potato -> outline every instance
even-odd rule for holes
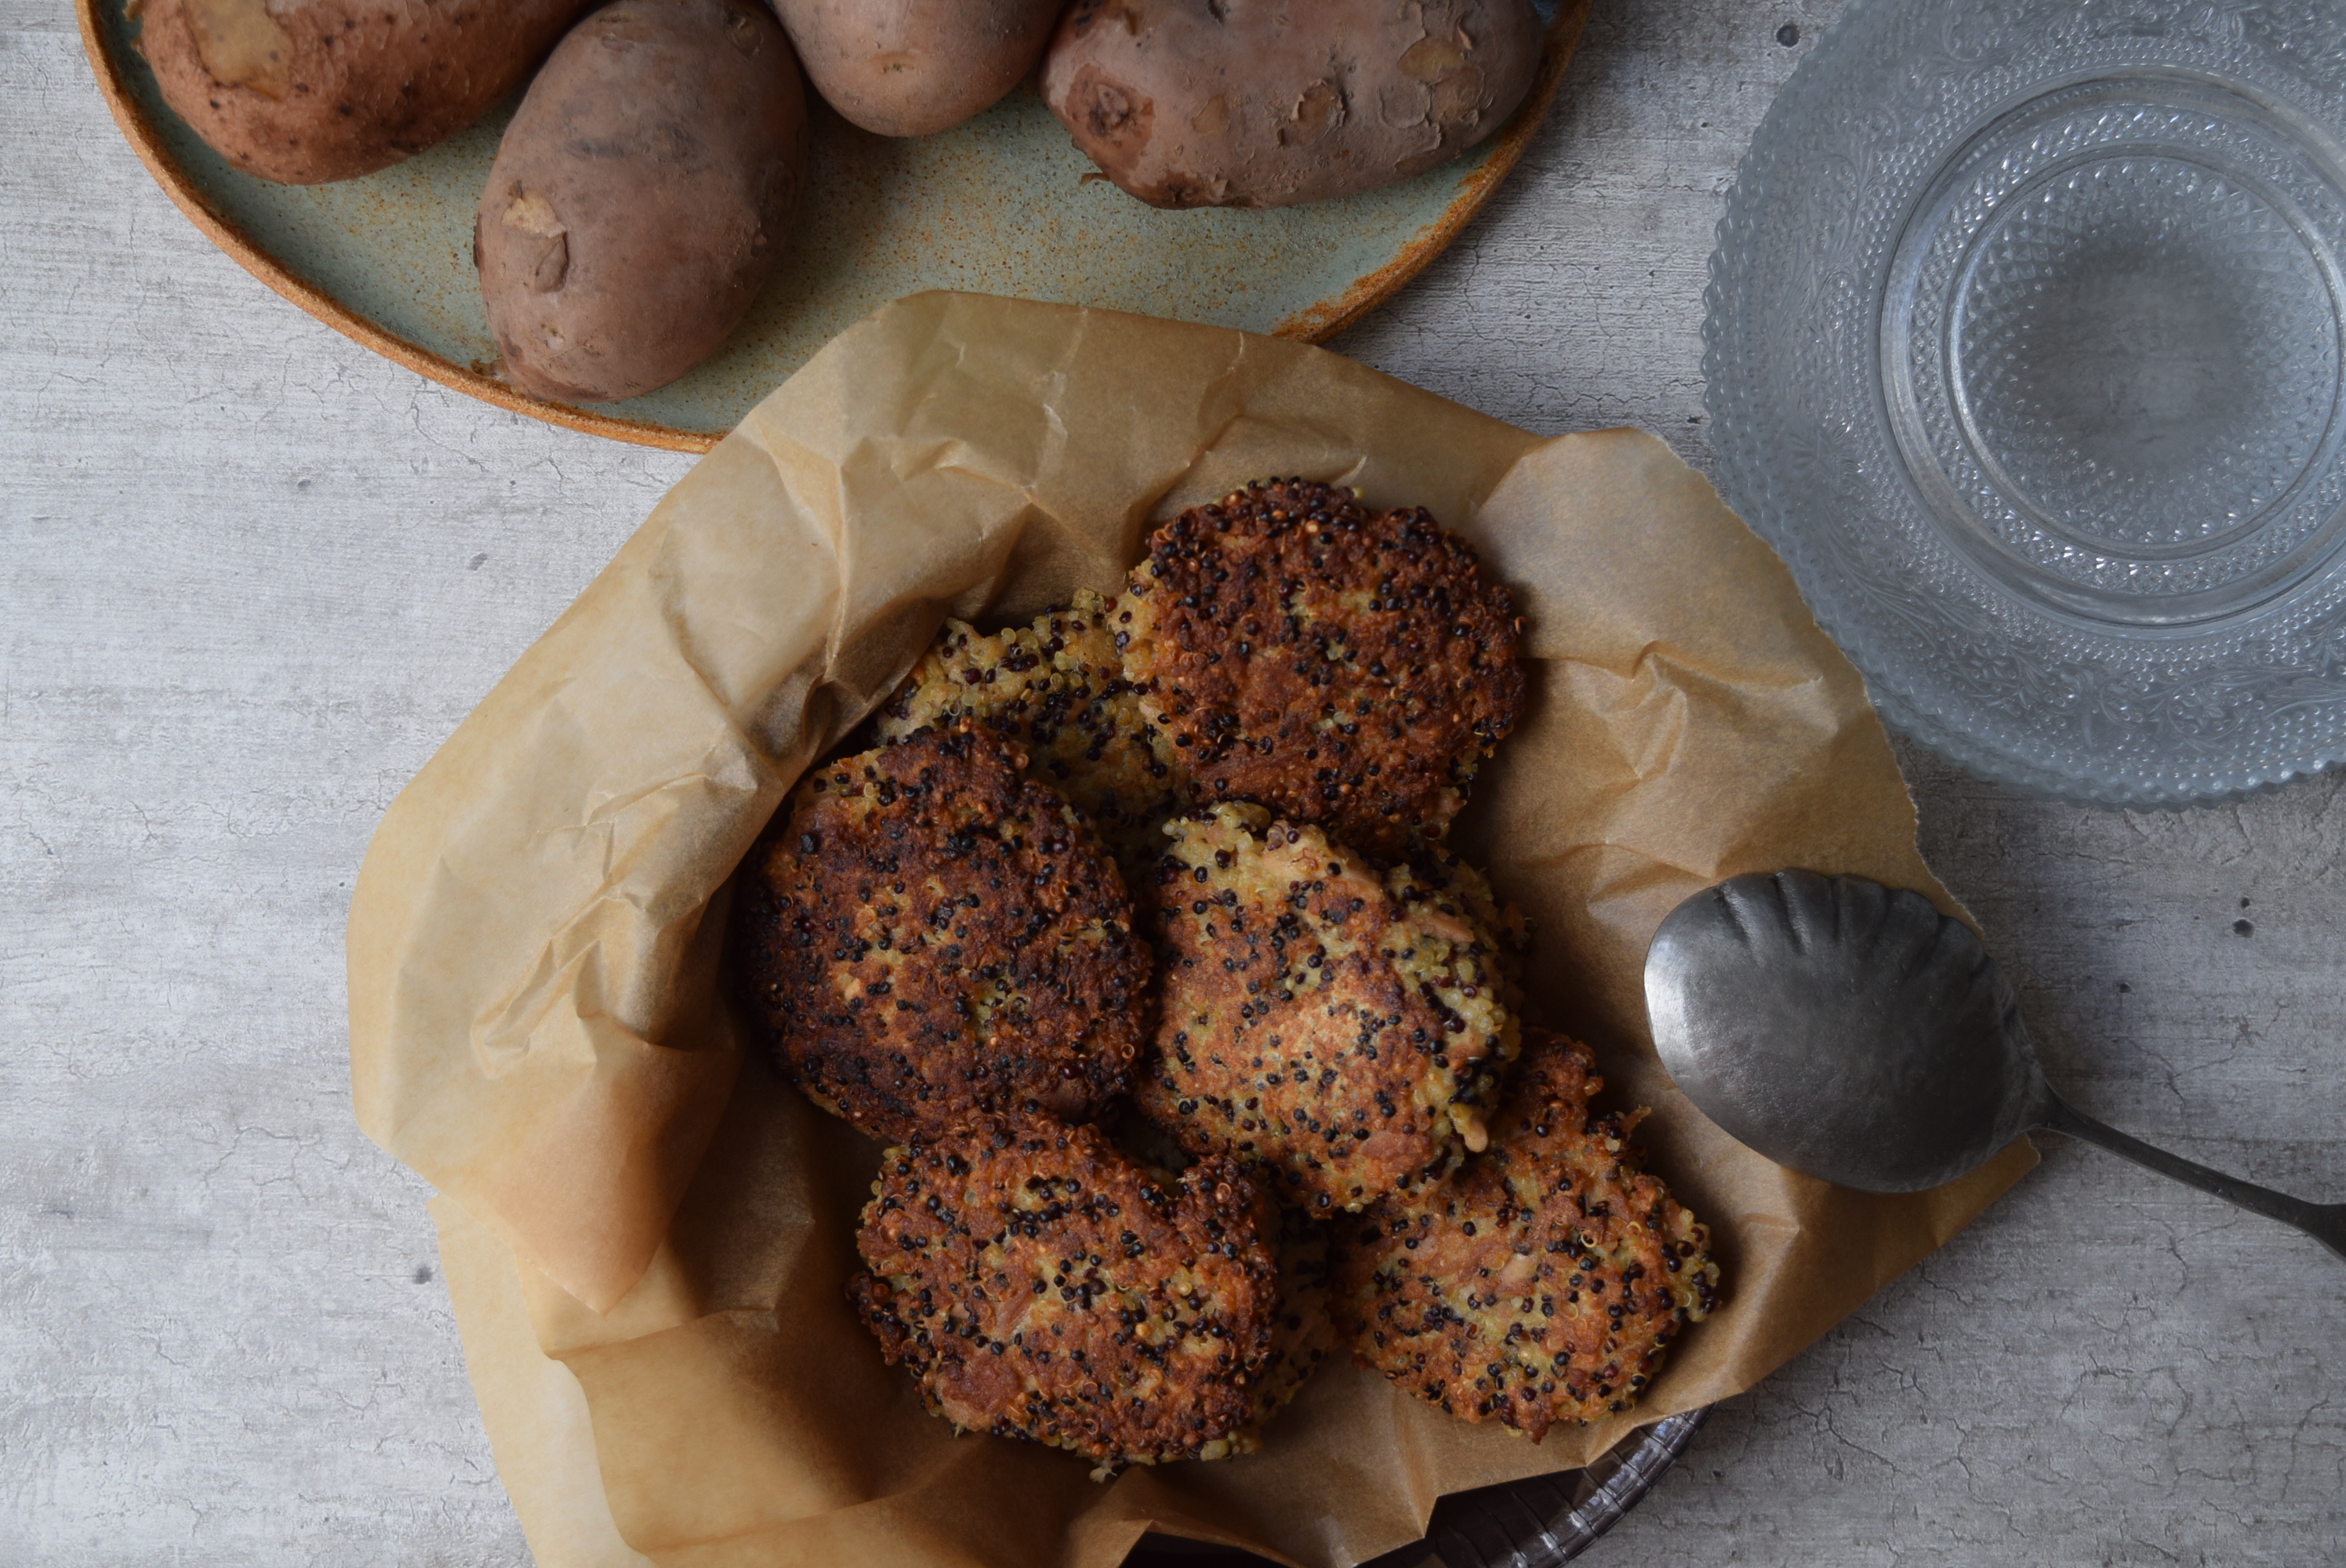
[[[468,126],[517,87],[587,0],[143,0],[138,46],[154,70],[164,99],[209,145],[238,168],[270,180],[303,185],[352,178],[396,164]]]
[[[772,0],[818,93],[847,119],[866,130],[894,137],[929,134],[949,128],[990,107],[1011,90],[1040,57],[1063,0]]]
[[[1543,27],[1528,0],[1076,0],[1056,29],[1043,71],[1044,97],[1082,150],[1121,188],[1157,207],[1277,207],[1374,188],[1436,166],[1492,134],[1525,98],[1539,65]]]
[[[511,384],[552,400],[594,402],[634,397],[673,381],[714,351],[744,314],[780,256],[807,161],[806,107],[797,62],[776,17],[756,0],[617,0],[579,23],[541,69],[501,142],[476,219],[474,254],[489,323]]]

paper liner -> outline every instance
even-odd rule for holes
[[[1949,1188],[1896,1198],[1851,1194],[1772,1166],[1694,1114],[1661,1074],[1645,1030],[1640,965],[1649,934],[1680,899],[1731,874],[1791,866],[1865,875],[1952,902],[1917,854],[1911,801],[1858,677],[1816,628],[1780,563],[1659,441],[1630,431],[1541,440],[1315,348],[1216,329],[967,295],[927,294],[893,305],[837,339],[698,465],[393,803],[371,847],[353,897],[348,943],[354,1087],[364,1130],[443,1190],[434,1208],[467,1359],[500,1467],[540,1562],[551,1568],[808,1563],[1114,1564],[1147,1527],[1228,1542],[1301,1564],[1351,1563],[1417,1537],[1437,1495],[1583,1463],[1638,1422],[1741,1392],[1946,1238],[2034,1162],[2025,1141]],[[1637,1412],[1530,1441],[1454,1420],[1346,1361],[1329,1364],[1249,1458],[1129,1471],[1105,1485],[1066,1453],[949,1431],[881,1359],[841,1294],[876,1151],[745,1056],[716,979],[728,879],[790,783],[893,687],[946,614],[999,623],[1119,582],[1153,522],[1270,473],[1358,486],[1372,505],[1423,504],[1473,542],[1525,615],[1529,691],[1525,720],[1483,774],[1458,841],[1538,923],[1526,1015],[1593,1044],[1614,1105],[1647,1105],[1649,1164],[1713,1227],[1728,1304],[1682,1340]]]

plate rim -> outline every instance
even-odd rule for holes
[[[400,337],[295,273],[205,199],[199,183],[167,153],[152,121],[130,92],[122,61],[108,46],[97,17],[101,0],[74,0],[85,56],[118,130],[163,192],[212,244],[278,295],[362,346],[434,382],[499,408],[560,427],[644,446],[703,454],[724,437],[717,433],[638,420],[535,397]],[[1562,0],[1545,31],[1540,66],[1524,103],[1489,141],[1490,154],[1464,176],[1442,214],[1405,242],[1399,253],[1334,296],[1291,313],[1270,327],[1269,335],[1317,344],[1353,324],[1412,280],[1457,238],[1517,163],[1549,110],[1576,50],[1593,0]]]

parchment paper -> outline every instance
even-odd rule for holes
[[[1191,325],[964,295],[926,294],[895,304],[834,341],[699,463],[395,801],[372,842],[354,894],[349,935],[353,1079],[363,1128],[430,1180],[466,1356],[501,1469],[542,1564],[1111,1564],[1152,1525],[1316,1565],[1352,1563],[1415,1538],[1440,1493],[1581,1463],[1642,1421],[1744,1390],[1953,1232],[2034,1162],[2025,1142],[1961,1184],[1911,1197],[1865,1197],[1781,1171],[1713,1129],[1668,1086],[1646,1038],[1639,966],[1651,931],[1681,898],[1729,874],[1789,866],[1861,873],[1949,901],[1914,850],[1912,804],[1858,677],[1814,626],[1780,564],[1661,443],[1635,431],[1536,438],[1311,347]],[[1713,1228],[1729,1302],[1682,1343],[1635,1415],[1529,1441],[1457,1421],[1348,1363],[1326,1366],[1250,1458],[1134,1470],[1102,1486],[1078,1459],[1025,1444],[950,1434],[857,1325],[841,1294],[876,1151],[747,1058],[715,982],[728,878],[793,779],[892,688],[946,614],[999,622],[1119,581],[1153,521],[1270,473],[1354,484],[1376,505],[1423,504],[1472,540],[1525,610],[1532,678],[1526,718],[1484,772],[1460,843],[1538,922],[1528,1016],[1590,1040],[1618,1105],[1647,1104],[1650,1163]]]

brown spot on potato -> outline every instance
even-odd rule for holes
[[[1122,83],[1095,78],[1085,94],[1089,105],[1086,117],[1094,136],[1117,146],[1136,150],[1146,143],[1148,120],[1153,117],[1153,106],[1145,100],[1137,101]]]
[[[1479,69],[1468,66],[1437,82],[1433,87],[1432,110],[1434,118],[1445,126],[1471,121],[1480,111],[1484,99],[1483,76]]]
[[[506,227],[543,238],[556,238],[565,234],[567,230],[555,215],[549,202],[540,194],[517,191],[503,214],[502,220]]]
[[[569,257],[567,235],[556,235],[546,240],[525,273],[525,286],[534,293],[546,293],[559,289],[566,277]]]
[[[1221,134],[1228,127],[1230,117],[1227,97],[1221,95],[1217,95],[1205,104],[1190,120],[1191,128],[1202,135],[1214,136]]]
[[[284,99],[291,87],[290,58],[291,41],[285,29],[269,14],[264,0],[185,0],[185,15],[199,57],[208,74],[221,86],[246,87],[273,100]]]
[[[1400,68],[1404,74],[1420,82],[1435,83],[1454,71],[1464,62],[1465,54],[1458,39],[1427,36],[1403,52],[1399,60]]]
[[[568,271],[569,253],[566,230],[543,196],[525,191],[509,203],[501,219],[505,227],[517,230],[536,243],[523,245],[517,252],[517,270],[525,288],[535,293],[546,293],[560,288]],[[479,244],[476,227],[476,267]]]
[[[1340,89],[1332,83],[1324,79],[1311,83],[1298,97],[1291,117],[1291,124],[1280,128],[1279,141],[1285,148],[1317,139],[1332,127],[1341,127],[1345,117],[1345,104]]]

